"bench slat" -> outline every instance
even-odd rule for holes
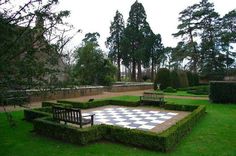
[[[81,110],[80,109],[66,108],[55,106],[53,106],[53,118],[54,120],[63,121],[66,123],[68,122],[71,123],[80,125],[81,129],[83,127],[81,126],[87,124],[91,123],[92,126],[93,124],[93,116],[95,115],[90,115],[91,117],[91,119],[88,119],[82,118]]]
[[[144,95],[140,97],[140,101],[143,103],[144,102],[157,102],[161,104],[165,103],[164,102],[164,95],[161,94],[160,96],[160,94],[148,92],[144,92],[143,94]]]

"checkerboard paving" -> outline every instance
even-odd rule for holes
[[[161,124],[177,115],[178,115],[178,113],[168,112],[155,111],[151,111],[140,109],[135,109],[129,108],[120,107],[116,108],[105,108],[101,110],[92,111],[87,113],[83,113],[83,115],[95,114],[94,124],[100,124],[115,125],[132,129],[150,130],[157,126],[159,124]]]

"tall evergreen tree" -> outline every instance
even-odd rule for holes
[[[110,37],[107,38],[107,42],[106,43],[107,47],[109,47],[109,52],[108,56],[109,58],[117,63],[118,70],[117,73],[117,80],[120,81],[121,81],[121,73],[120,69],[121,65],[121,56],[122,58],[121,51],[121,41],[123,37],[124,33],[124,28],[125,28],[124,24],[123,15],[118,11],[116,11],[116,14],[112,23],[111,22],[110,31]]]
[[[236,43],[236,10],[233,10],[228,13],[222,18],[222,22],[221,27],[223,30],[221,35],[222,49],[226,54],[226,64],[227,72],[231,64],[233,64],[234,61],[235,62],[236,53],[232,52],[233,47],[231,45],[232,43]]]
[[[190,57],[190,70],[194,71],[192,72],[197,72],[197,66],[199,59],[198,49],[197,46],[196,37],[199,30],[200,29],[199,24],[200,17],[199,17],[197,9],[198,9],[198,5],[196,4],[193,5],[188,7],[178,14],[180,14],[180,15],[179,19],[180,23],[177,28],[180,30],[177,33],[173,34],[175,38],[176,37],[182,36],[182,40],[181,42],[185,44],[185,47],[188,47],[188,52],[186,53],[186,57]]]
[[[207,1],[209,0],[203,0],[198,4],[199,11],[200,17],[201,15],[200,26],[202,31],[200,35],[201,39],[201,54],[202,72],[204,73],[215,72],[213,73],[223,72],[224,66],[224,56],[220,51],[219,46],[220,48],[220,36],[221,32],[220,23],[220,19],[219,15],[216,11],[215,13],[214,4],[209,2]]]
[[[141,74],[142,60],[143,62],[145,50],[144,44],[146,35],[145,32],[149,26],[149,25],[146,20],[146,13],[142,4],[137,1],[131,6],[131,9],[129,13],[129,16],[127,26],[124,32],[124,43],[123,47],[125,51],[129,53],[128,57],[124,57],[126,61],[127,60],[131,60],[132,64],[132,69],[131,80],[135,81],[136,79],[136,67],[138,67],[138,80],[141,80],[142,75]]]
[[[160,34],[156,34],[156,36],[152,31],[148,38],[146,38],[145,47],[146,45],[146,50],[147,52],[145,53],[146,61],[144,59],[144,68],[146,65],[148,68],[150,63],[151,67],[151,79],[153,82],[154,78],[154,72],[155,68],[159,63],[160,65],[160,59],[164,52],[164,47],[162,43],[161,35]]]

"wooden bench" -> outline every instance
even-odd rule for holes
[[[94,123],[94,116],[95,114],[90,115],[82,116],[81,110],[77,108],[66,108],[58,106],[54,106],[52,107],[53,115],[53,119],[59,121],[64,121],[66,125],[67,121],[69,123],[80,125],[80,127],[81,129],[83,125],[91,124],[91,127]],[[87,118],[88,117],[90,118]]]
[[[164,104],[165,104],[164,98],[164,94],[160,93],[150,92],[144,92],[142,97],[141,95],[140,98],[140,102],[141,104],[150,103],[157,105],[159,104],[160,106]]]

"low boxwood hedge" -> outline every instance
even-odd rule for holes
[[[109,105],[109,101],[105,100],[94,101],[90,102],[83,102],[73,101],[61,100],[56,101],[61,104],[69,104],[76,108],[86,109],[91,108],[98,107],[102,106]]]
[[[180,105],[168,104],[166,108],[174,110],[185,110],[192,111],[190,115],[179,121],[174,125],[168,129],[163,132],[159,133],[130,129],[120,127],[116,126],[106,125],[97,125],[81,129],[61,124],[55,122],[49,117],[40,118],[33,121],[34,131],[39,134],[58,139],[68,142],[73,143],[84,145],[98,140],[105,139],[111,141],[119,142],[135,146],[142,147],[154,150],[162,151],[164,152],[173,150],[174,148],[182,139],[193,127],[197,122],[205,113],[205,106],[201,105],[202,106],[192,105],[183,105],[185,106]]]
[[[65,142],[74,143],[78,144],[83,145],[102,139],[106,133],[106,127],[104,127],[101,125],[95,125],[91,127],[83,128],[82,129],[80,128],[73,127],[63,124],[62,124],[52,121],[52,119],[48,117],[43,117],[45,118],[39,118],[34,120],[33,124],[34,128],[34,131],[38,134],[53,138],[59,139],[65,141]]]
[[[230,82],[224,81],[211,81],[210,84],[210,90],[209,97],[212,102],[217,103],[236,103],[236,83],[235,81]]]
[[[171,110],[186,111],[191,111],[191,112],[198,108],[200,106],[196,105],[186,105],[172,104],[166,104],[162,106],[164,107],[162,108],[168,109],[166,110]]]
[[[193,106],[193,107],[197,108],[193,110],[191,114],[189,114],[189,115],[178,122],[173,126],[168,129],[159,135],[165,137],[165,144],[164,146],[166,151],[169,151],[173,149],[183,138],[185,136],[189,133],[194,126],[205,113],[206,109],[207,108],[203,105],[199,105],[201,106]]]
[[[69,104],[65,103],[59,103],[53,102],[43,101],[42,103],[42,107],[50,107],[54,105],[60,105],[64,107],[68,107],[66,108],[70,107],[73,107],[73,105],[72,105],[68,103]]]
[[[24,112],[24,119],[27,121],[31,121],[37,118],[45,117],[46,116],[50,116],[52,115],[52,111],[51,107],[41,107],[43,108],[29,109],[25,109]]]
[[[167,87],[167,88],[163,90],[163,92],[172,93],[176,93],[177,91],[177,90],[171,87]]]
[[[108,105],[112,105],[127,106],[132,106],[130,107],[138,106],[139,104],[139,102],[126,101],[118,100],[101,100],[89,102],[86,102],[82,103],[84,102],[71,101],[61,100],[56,101],[61,104],[69,104],[76,108],[86,109],[91,108],[99,107]]]

